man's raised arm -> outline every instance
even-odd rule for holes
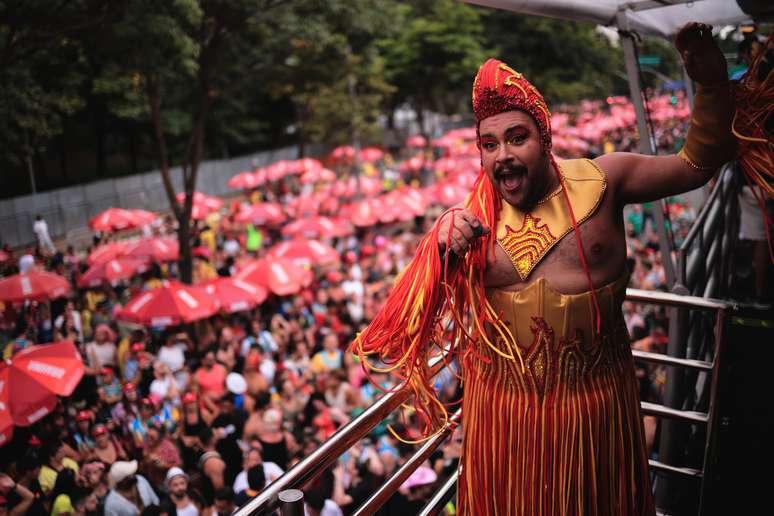
[[[689,129],[684,146],[678,154],[665,156],[648,156],[631,153],[613,153],[598,157],[594,160],[606,173],[618,204],[647,202],[698,188],[708,181],[719,167],[734,157],[736,141],[730,130],[734,109],[724,56],[712,38],[711,26],[693,22],[683,27],[677,35],[675,44],[683,59],[687,73],[698,85]]]

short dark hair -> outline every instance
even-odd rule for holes
[[[232,488],[228,486],[224,486],[215,491],[214,496],[214,500],[220,500],[232,502],[235,500],[235,496],[234,492]]]
[[[249,487],[254,491],[258,491],[262,490],[265,486],[265,475],[264,471],[263,464],[259,464],[252,467],[247,471],[247,479]]]

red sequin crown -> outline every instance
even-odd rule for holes
[[[547,150],[551,148],[551,136],[550,113],[542,96],[534,86],[520,74],[501,61],[494,59],[489,59],[480,67],[473,84],[472,99],[473,109],[477,124],[477,131],[479,123],[484,119],[507,111],[522,110],[530,114],[536,122],[541,134],[541,141],[543,148]]]

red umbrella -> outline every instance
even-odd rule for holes
[[[235,221],[244,223],[251,222],[259,226],[268,225],[278,225],[285,221],[286,217],[280,205],[276,203],[264,202],[266,203],[259,203],[244,207],[235,215]]]
[[[109,284],[113,284],[118,281],[128,279],[139,273],[143,272],[148,268],[144,261],[135,258],[127,257],[120,257],[114,259],[94,264],[84,273],[78,278],[77,283],[80,288],[96,287],[105,283]]]
[[[138,226],[141,226],[152,223],[157,218],[156,214],[150,211],[139,209],[132,209],[130,211],[135,218]]]
[[[272,164],[268,166],[263,169],[268,180],[275,181],[283,178],[292,172],[293,167],[290,161],[286,160],[282,160]]]
[[[464,200],[469,191],[458,184],[453,182],[444,182],[435,184],[435,197],[437,202],[445,206],[452,206]]]
[[[57,402],[57,396],[70,396],[80,381],[84,373],[83,361],[72,341],[60,343],[32,346],[17,353],[10,359],[0,363],[0,445],[4,444],[11,436],[13,425],[28,426],[34,423],[52,411]]]
[[[296,237],[330,238],[347,236],[352,234],[354,230],[351,224],[347,221],[343,219],[331,219],[327,217],[317,216],[318,217],[306,218],[297,220],[288,224],[282,228],[282,234],[287,236]]]
[[[350,146],[339,146],[334,149],[331,153],[331,157],[337,160],[346,160],[350,159],[351,160],[354,156],[354,148]]]
[[[300,180],[302,184],[307,184],[319,182],[331,182],[336,180],[336,173],[328,169],[320,168],[318,169],[313,169],[306,172],[302,175]]]
[[[427,146],[427,141],[425,137],[421,135],[413,135],[406,140],[406,147],[415,148],[423,148]]]
[[[247,171],[241,172],[233,176],[227,183],[230,188],[237,189],[250,189],[255,188],[261,185],[265,182],[265,177],[262,175]]]
[[[249,283],[264,286],[276,295],[284,296],[298,293],[302,288],[311,284],[313,277],[311,270],[297,266],[292,261],[285,259],[259,259],[248,262],[237,274],[236,278]]]
[[[261,303],[266,299],[268,293],[265,287],[236,278],[219,278],[201,285],[210,296],[218,301],[222,311],[231,313],[249,310]]]
[[[298,265],[325,265],[337,263],[340,259],[338,252],[330,246],[316,240],[298,239],[282,242],[269,249],[268,258],[283,258],[291,260]]]
[[[199,287],[186,285],[176,281],[164,281],[160,287],[142,293],[132,298],[118,314],[119,319],[134,322],[148,326],[160,327],[185,323],[205,318],[215,314],[219,307],[215,300]]]
[[[342,216],[346,216],[355,226],[362,227],[372,226],[377,223],[379,219],[377,207],[373,201],[368,199],[361,201],[342,207]]]
[[[179,260],[179,244],[176,239],[167,237],[153,237],[141,239],[135,242],[128,244],[122,253],[127,257],[148,260],[152,260],[157,262],[174,261]]]
[[[209,212],[219,210],[223,205],[223,201],[216,197],[207,195],[197,191],[198,192],[193,192],[193,206],[199,206]],[[181,192],[176,195],[177,201],[182,204],[185,199],[185,192]]]
[[[322,163],[318,160],[310,158],[302,158],[291,163],[291,170],[295,173],[305,173],[316,170],[319,170],[323,168]]]
[[[416,156],[405,161],[400,164],[399,169],[402,172],[415,172],[421,170],[425,162],[423,156]]]
[[[383,158],[384,152],[380,149],[376,147],[368,147],[360,150],[360,159],[365,162],[374,162],[379,160]]]
[[[110,242],[97,247],[88,255],[86,262],[90,265],[110,260],[122,255],[131,243],[130,241],[118,241],[114,242]]]
[[[71,286],[65,277],[45,271],[33,269],[25,273],[16,274],[0,280],[0,301],[19,302],[26,300],[42,300],[59,298],[68,294]]]
[[[137,217],[129,210],[118,208],[110,208],[93,217],[89,222],[89,226],[96,231],[110,232],[133,228],[138,225]]]

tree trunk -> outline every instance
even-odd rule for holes
[[[33,161],[33,150],[32,146],[30,142],[29,133],[25,130],[25,138],[24,155],[29,175],[31,188],[31,192],[34,196],[37,192],[35,177],[35,173]]]
[[[179,261],[178,265],[179,269],[179,280],[186,284],[192,284],[193,280],[192,275],[193,271],[192,266],[192,251],[190,233],[191,226],[190,222],[190,218],[186,217],[178,220]]]

